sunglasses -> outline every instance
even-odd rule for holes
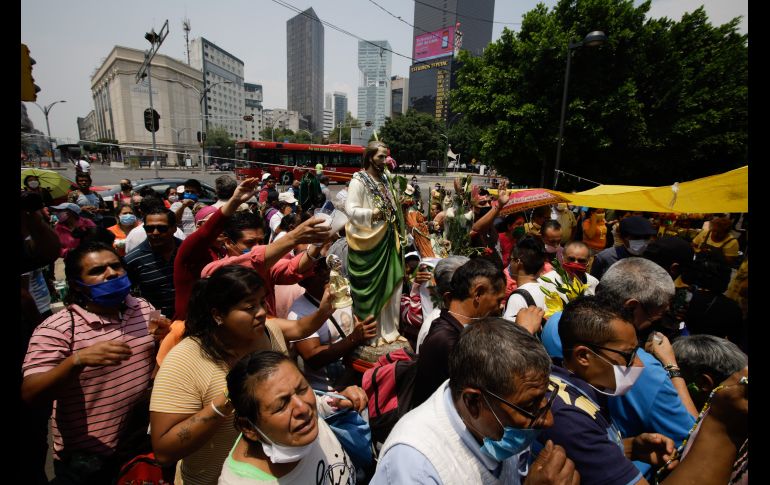
[[[524,409],[487,390],[482,390],[483,392],[513,409],[519,413],[530,419],[530,421],[526,428],[530,428],[550,410],[558,392],[558,387],[553,382],[549,381],[548,390],[546,393],[547,399],[546,404],[542,407],[531,412]]]
[[[150,234],[154,232],[156,230],[160,233],[165,233],[169,230],[169,226],[167,225],[144,225],[144,230],[145,228],[146,233]]]
[[[617,350],[604,347],[590,343],[582,342],[581,344],[586,346],[592,349],[599,349],[615,353],[621,355],[624,359],[626,368],[631,367],[634,361],[639,348],[638,345],[634,350],[630,352],[625,352]]]
[[[585,264],[589,263],[587,258],[577,258],[573,256],[564,256],[564,260],[568,262],[576,262],[581,264]]]

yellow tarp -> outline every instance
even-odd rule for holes
[[[748,165],[728,172],[687,182],[677,183],[679,189],[675,192],[672,186],[652,187],[609,185],[601,185],[586,191],[575,193],[551,191],[567,199],[571,204],[590,207],[651,212],[682,213],[748,212]]]

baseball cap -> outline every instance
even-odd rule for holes
[[[272,174],[265,172],[267,173],[263,173],[261,181],[262,180],[263,182],[268,180],[269,179],[274,179],[274,176],[273,178]]]
[[[71,203],[63,203],[55,206],[51,206],[50,208],[56,210],[69,210],[79,215],[81,213],[81,209],[77,204]]]
[[[420,258],[421,260],[420,255],[417,251],[413,251],[406,254],[405,255],[405,260],[411,258],[416,258],[419,260]]]
[[[194,218],[195,223],[199,222],[211,214],[212,214],[218,210],[218,208],[211,206],[205,206],[199,210],[195,213]]]
[[[413,195],[415,191],[414,187],[410,184],[407,184],[404,193],[407,195]]]
[[[176,188],[177,195],[178,194],[183,194],[185,190],[185,189],[184,185],[181,185]]]
[[[648,219],[641,216],[631,216],[620,220],[620,234],[625,236],[646,237],[655,235],[657,233]]]
[[[289,204],[293,204],[297,202],[296,198],[294,196],[293,191],[287,191],[279,194],[278,200],[282,202],[285,202]]]

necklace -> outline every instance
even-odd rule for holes
[[[711,391],[708,398],[704,404],[694,424],[688,433],[687,437],[683,441],[680,446],[676,448],[671,458],[657,471],[656,476],[658,483],[668,471],[668,466],[674,461],[680,459],[682,453],[693,432],[697,429],[700,423],[707,413],[710,408],[711,402],[712,399],[717,392],[728,386],[723,385],[719,385]],[[736,385],[741,384],[748,385],[748,377],[745,376],[740,379]]]
[[[473,317],[467,316],[456,312],[450,311],[452,310],[447,310],[447,312],[453,315],[462,317],[463,318],[471,320],[480,320],[485,318],[487,317]]]

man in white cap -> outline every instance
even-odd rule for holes
[[[264,203],[268,201],[268,196],[271,192],[275,192],[277,195],[277,190],[275,188],[275,178],[269,173],[267,172],[262,175],[262,188],[259,194],[259,202]]]

